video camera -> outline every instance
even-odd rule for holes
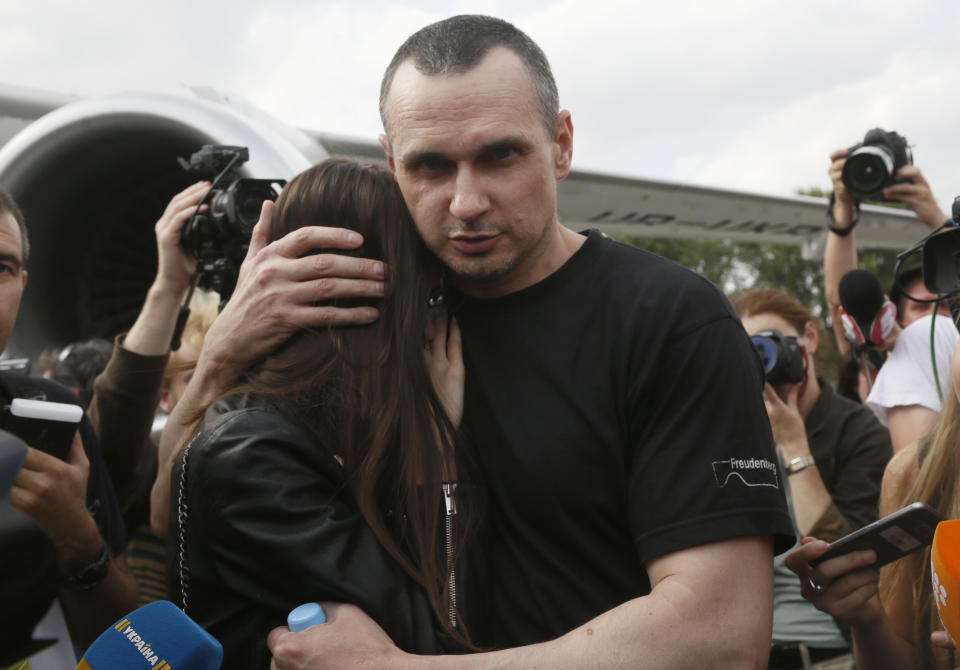
[[[913,163],[913,156],[905,138],[895,132],[874,128],[867,132],[862,142],[851,147],[842,171],[842,181],[852,196],[859,201],[865,200],[880,201],[886,200],[882,194],[883,189],[895,182],[894,175],[902,167]]]
[[[952,208],[952,219],[936,230],[926,236],[911,248],[898,255],[895,271],[896,279],[907,297],[918,302],[928,302],[960,292],[960,226],[960,195],[954,201]],[[909,295],[901,280],[902,270],[904,266],[908,269],[915,266],[915,260],[918,253],[920,258],[919,264],[921,268],[923,282],[927,290],[938,298],[924,299]]]
[[[198,286],[215,291],[220,295],[220,306],[225,305],[235,287],[239,268],[246,255],[253,229],[258,220],[262,204],[266,200],[276,200],[280,189],[286,182],[280,179],[254,179],[240,177],[239,168],[250,158],[247,147],[220,145],[205,145],[188,160],[177,158],[182,167],[189,172],[212,181],[212,186],[200,204],[208,204],[207,211],[200,213],[199,209],[183,227],[180,239],[181,247],[197,260]]]
[[[804,379],[804,363],[802,349],[796,337],[792,336],[784,336],[778,329],[761,330],[750,337],[763,364],[767,382],[774,386],[798,383]]]

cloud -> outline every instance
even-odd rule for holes
[[[474,3],[319,2],[308,0],[138,3],[124,0],[99,0],[94,4],[0,0],[2,82],[91,95],[138,89],[172,90],[187,85],[209,85],[240,95],[278,118],[300,127],[373,138],[380,132],[377,98],[381,74],[393,51],[408,34],[425,24],[458,11],[488,12],[515,22],[541,44],[554,65],[563,104],[573,112],[576,133],[575,166],[585,169],[777,193],[815,184],[827,187],[826,154],[833,148],[854,143],[868,128],[879,125],[900,131],[915,145],[915,154],[945,208],[960,189],[952,118],[960,100],[960,73],[952,45],[960,31],[960,7],[939,0],[834,2],[815,0],[789,5],[752,0],[664,2],[615,0],[541,0],[521,6],[501,0]]]

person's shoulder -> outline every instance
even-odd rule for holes
[[[902,342],[919,343],[928,346],[932,328],[938,338],[945,337],[956,341],[960,340],[960,335],[951,317],[943,314],[928,314],[915,320],[904,328],[900,334],[894,347],[894,352],[897,344]]]
[[[205,426],[188,445],[186,458],[190,471],[201,471],[212,476],[224,476],[225,472],[233,473],[252,472],[265,468],[282,467],[282,464],[316,460],[324,451],[318,439],[307,427],[272,408],[258,406],[234,410],[221,415]]]
[[[883,428],[876,415],[868,406],[837,393],[830,383],[818,377],[824,393],[828,394],[828,400],[834,413],[842,417],[847,421],[854,421],[858,426],[875,424],[879,427]]]
[[[652,252],[608,237],[597,231],[590,231],[588,239],[596,249],[597,266],[611,281],[617,293],[637,296],[639,300],[655,306],[665,314],[672,312],[690,317],[696,316],[703,322],[724,317],[736,317],[730,302],[719,288],[706,278],[683,265]]]

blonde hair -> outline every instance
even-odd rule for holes
[[[920,440],[921,463],[918,474],[897,503],[898,508],[916,501],[925,502],[947,519],[960,519],[960,404],[956,393],[950,391],[940,416],[930,433]],[[932,646],[929,642],[930,632],[942,629],[932,596],[930,560],[930,548],[927,547],[881,569],[880,592],[881,602],[889,602],[901,586],[909,586],[912,595],[914,630],[913,646],[917,652],[921,668],[952,669],[953,665],[950,653]]]
[[[194,293],[189,304],[190,313],[181,335],[181,343],[186,343],[200,351],[206,334],[218,314],[219,296],[214,292],[197,289]],[[191,369],[195,366],[196,361],[185,361],[178,351],[173,351],[170,355],[163,376],[161,389],[168,390],[174,374]]]

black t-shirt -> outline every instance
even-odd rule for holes
[[[655,255],[591,232],[580,250],[552,276],[520,292],[492,300],[454,298],[454,310],[462,330],[467,371],[464,430],[476,448],[489,500],[486,523],[469,551],[457,596],[474,641],[492,647],[512,646],[551,639],[628,600],[650,592],[644,561],[679,550],[740,535],[775,534],[778,552],[794,544],[793,528],[779,482],[771,431],[762,400],[763,374],[753,346],[726,298],[704,278]]]
[[[125,547],[125,532],[115,493],[100,452],[99,442],[85,413],[79,428],[85,452],[90,464],[87,491],[87,505],[103,536],[115,556],[121,554]],[[11,372],[0,372],[0,406],[4,415],[13,397],[25,398],[80,405],[79,400],[69,389],[53,381],[40,377],[30,377]]]

